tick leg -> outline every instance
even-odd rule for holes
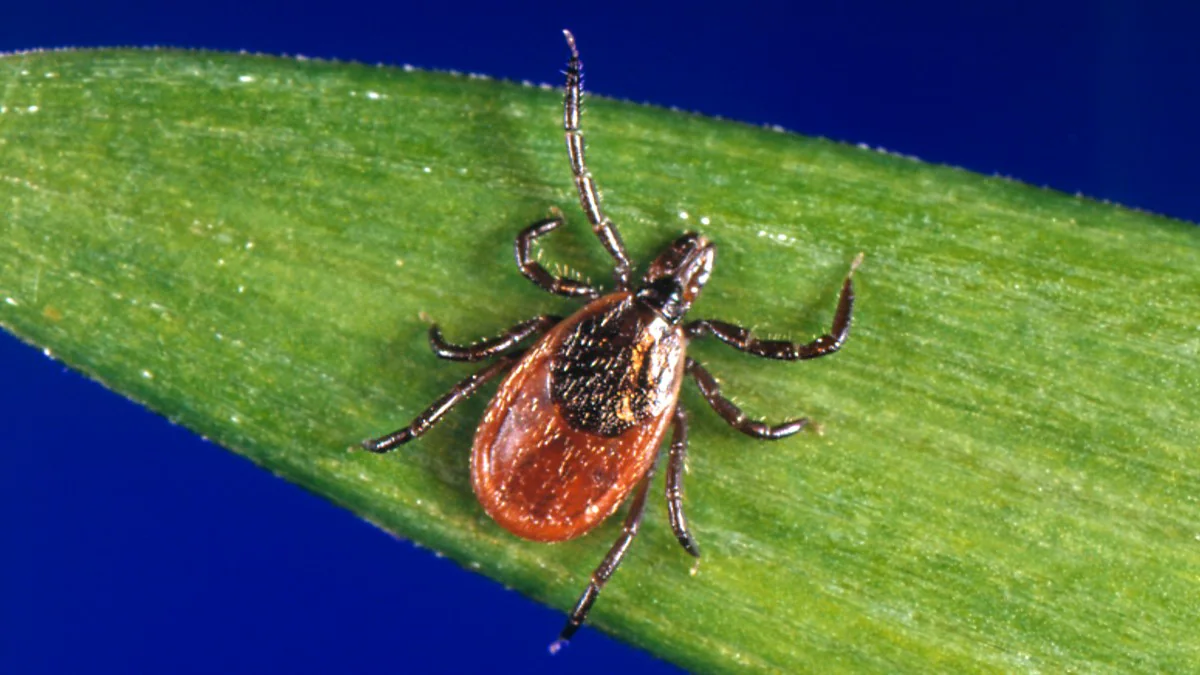
[[[470,396],[489,380],[504,372],[519,359],[520,353],[506,356],[464,379],[446,394],[436,401],[407,426],[383,437],[363,441],[361,445],[363,449],[376,453],[387,452],[422,435],[445,416],[452,408]]]
[[[614,276],[618,291],[628,289],[630,284],[631,264],[616,226],[601,210],[598,189],[586,165],[583,134],[580,128],[580,111],[582,95],[582,66],[573,36],[569,31],[563,30],[571,55],[566,73],[564,108],[564,129],[567,149],[582,208],[594,232],[615,262]]]
[[[714,377],[701,365],[689,357],[686,366],[689,373],[694,377],[704,397],[713,409],[729,424],[743,433],[756,438],[772,440],[779,439],[795,434],[807,425],[810,420],[803,418],[787,421],[778,425],[771,425],[747,418],[741,409],[721,394],[719,385]]]
[[[478,361],[498,354],[514,346],[530,336],[543,333],[563,319],[560,316],[543,315],[517,324],[499,336],[479,341],[473,344],[465,346],[448,343],[443,338],[439,328],[436,324],[431,326],[429,332],[429,339],[432,350],[440,358],[456,361]]]
[[[852,275],[864,257],[860,253],[853,262],[842,287],[831,331],[806,344],[800,344],[787,341],[761,340],[753,336],[750,330],[725,322],[710,320],[698,320],[685,325],[685,333],[692,339],[712,335],[734,348],[761,357],[784,360],[807,360],[831,354],[839,350],[848,337],[855,297],[852,282]]]
[[[569,297],[578,297],[593,299],[601,295],[598,290],[579,281],[554,276],[537,261],[532,249],[535,240],[561,226],[563,222],[562,217],[553,217],[535,223],[522,230],[515,241],[514,250],[517,263],[523,275],[548,292]]]
[[[653,465],[643,479],[634,497],[625,520],[622,533],[615,542],[601,563],[592,574],[589,584],[573,609],[558,639],[549,646],[550,653],[556,653],[567,644],[570,639],[583,623],[602,588],[618,567],[626,554],[633,539],[637,533],[644,513],[647,494],[654,471]]]
[[[687,552],[697,558],[701,557],[698,546],[688,527],[683,510],[683,489],[682,482],[686,467],[688,423],[686,413],[681,404],[677,406],[674,414],[673,429],[666,475],[666,495],[670,525],[679,542]]]

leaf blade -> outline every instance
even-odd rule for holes
[[[695,311],[802,339],[825,329],[844,266],[863,249],[858,318],[847,350],[833,359],[791,366],[758,363],[708,343],[694,349],[749,411],[780,417],[803,411],[822,422],[827,433],[760,448],[714,421],[697,394],[684,393],[695,424],[687,506],[707,558],[694,579],[657,506],[625,566],[596,607],[595,624],[692,669],[898,671],[1047,669],[1186,670],[1200,659],[1189,640],[1197,592],[1196,434],[1198,241],[1194,226],[905,159],[626,103],[588,99],[589,161],[636,260],[643,261],[684,227],[701,229],[719,244],[717,271]],[[511,236],[553,205],[567,211],[572,231],[546,243],[547,259],[567,261],[604,283],[606,261],[577,214],[557,131],[557,93],[428,73],[206,53],[99,51],[0,58],[7,88],[0,126],[0,202],[9,204],[0,263],[0,324],[121,392],[376,522],[547,602],[566,608],[614,535],[613,523],[585,539],[555,548],[515,541],[484,518],[469,494],[465,450],[485,400],[474,400],[399,457],[348,456],[347,445],[405,422],[470,368],[436,363],[424,345],[422,313],[438,320],[453,340],[488,335],[536,313],[569,311],[570,303],[543,296],[511,271]]]

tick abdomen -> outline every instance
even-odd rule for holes
[[[477,430],[472,452],[472,484],[485,511],[507,530],[526,538],[544,541],[566,540],[584,534],[615,511],[652,465],[667,427],[684,371],[683,338],[679,331],[636,302],[629,293],[619,292],[593,301],[545,335],[504,380]]]

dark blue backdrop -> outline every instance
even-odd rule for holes
[[[420,9],[351,1],[315,4],[208,1],[177,12],[143,1],[116,8],[81,2],[7,4],[0,27],[0,51],[34,47],[155,44],[285,53],[455,69],[558,84],[564,61],[561,28],[576,30],[595,91],[875,146],[1200,221],[1200,136],[1199,11],[1131,0],[1048,3],[970,8],[870,1],[820,8],[724,3],[716,10],[693,4],[646,10],[618,3],[551,3],[498,15],[462,2]],[[676,669],[586,629],[565,654],[550,659],[544,649],[563,617],[426,552],[393,540],[355,518],[83,379],[5,334],[0,338],[0,672],[471,672],[491,666],[522,672],[671,672]],[[345,572],[366,566],[379,572],[372,577]]]

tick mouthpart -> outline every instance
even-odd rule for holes
[[[673,325],[681,320],[706,283],[713,267],[715,248],[707,238],[694,232],[687,232],[676,240],[656,257],[650,266],[637,293],[637,297],[655,310]]]

